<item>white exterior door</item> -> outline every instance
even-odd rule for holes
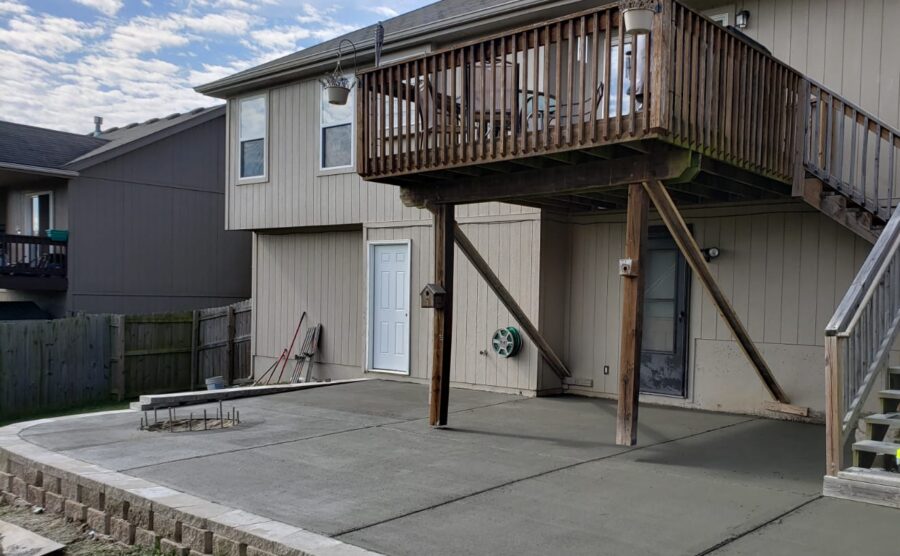
[[[410,246],[408,242],[384,244],[380,243],[370,244],[370,259],[369,288],[370,296],[369,357],[370,368],[408,374],[409,370],[409,268]]]

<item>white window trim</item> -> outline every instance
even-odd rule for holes
[[[356,78],[353,74],[346,74],[346,77],[350,78],[354,84],[350,91],[348,98],[348,105],[351,106],[350,114],[351,136],[351,155],[350,164],[345,166],[323,167],[324,157],[323,130],[326,126],[323,125],[322,118],[322,104],[324,100],[324,90],[321,86],[317,86],[318,92],[317,119],[318,123],[317,146],[318,167],[317,175],[322,176],[351,173],[355,172],[356,152],[356,110],[352,107],[355,107]]]
[[[236,99],[237,105],[237,117],[235,151],[235,159],[236,161],[234,169],[236,178],[236,183],[240,185],[258,183],[263,183],[268,181],[269,159],[269,132],[270,126],[269,97],[268,92],[264,92],[244,96]],[[263,98],[265,105],[265,131],[263,137],[264,142],[263,157],[263,174],[259,176],[255,176],[241,177],[241,111],[243,102],[257,98]]]
[[[412,345],[411,341],[412,301],[412,281],[411,270],[412,250],[411,239],[403,240],[370,240],[366,242],[366,256],[367,260],[366,279],[367,302],[366,307],[366,357],[364,367],[365,372],[375,372],[406,376],[411,376],[411,351]],[[411,325],[407,327],[407,350],[406,371],[401,371],[375,368],[373,364],[374,356],[373,342],[374,336],[374,327],[372,323],[374,316],[374,251],[376,245],[405,245],[407,249],[406,271],[407,275],[409,301],[408,299],[409,314],[408,321]]]
[[[43,195],[49,195],[49,228],[54,230],[55,222],[55,198],[54,191],[50,190],[45,191],[29,191],[24,194],[27,200],[25,204],[25,216],[24,221],[28,234],[24,234],[31,236],[33,233],[33,198]]]
[[[708,17],[715,22],[719,24],[723,27],[728,27],[730,19],[730,15],[729,12],[723,12],[721,13],[714,13],[707,16]]]

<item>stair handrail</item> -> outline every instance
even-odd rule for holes
[[[827,473],[834,476],[841,470],[845,444],[856,427],[864,405],[887,365],[891,349],[900,331],[900,211],[895,211],[850,286],[825,330],[826,376]]]

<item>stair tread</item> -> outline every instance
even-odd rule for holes
[[[900,413],[884,413],[880,414],[876,414],[865,417],[864,419],[867,423],[882,424],[900,424]]]
[[[900,488],[900,473],[879,469],[873,469],[857,467],[851,467],[838,473],[839,478],[889,486],[896,488]]]
[[[879,454],[891,455],[895,455],[900,448],[900,444],[888,442],[869,440],[864,440],[853,443],[853,449],[857,451],[872,452]]]
[[[900,390],[885,389],[879,392],[879,397],[886,399],[900,399]]]
[[[888,367],[888,372],[892,374],[900,374],[900,366],[892,366]]]

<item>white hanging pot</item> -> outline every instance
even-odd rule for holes
[[[654,15],[654,10],[645,8],[625,8],[622,10],[626,32],[631,33],[649,33],[651,29]]]
[[[326,86],[325,89],[328,101],[330,104],[339,105],[346,105],[351,87],[339,86]]]

